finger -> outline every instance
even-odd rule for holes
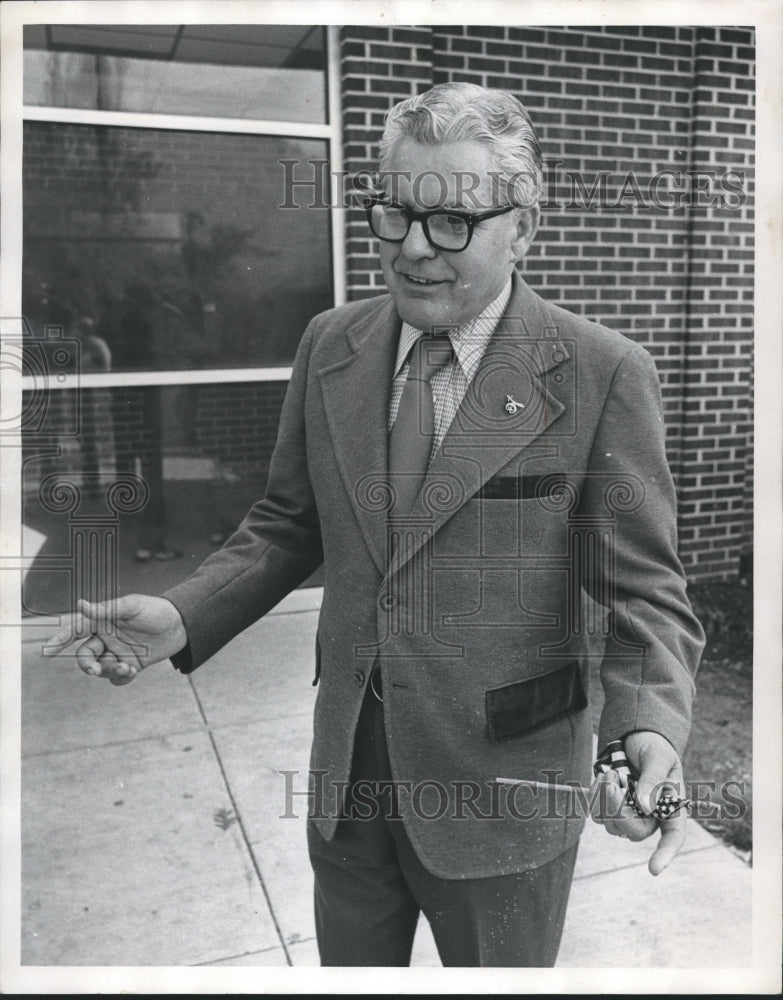
[[[653,876],[659,875],[671,862],[685,842],[687,829],[684,815],[661,821],[660,825],[661,835],[658,843],[648,863],[648,869]]]
[[[598,807],[598,814],[594,813],[593,818],[606,827],[607,831],[614,836],[622,837],[634,841],[646,839],[658,826],[656,819],[640,817],[627,799],[627,789],[610,778],[599,795],[593,797],[593,804]]]
[[[119,617],[117,605],[119,601],[89,602],[81,598],[77,603],[77,614],[86,621],[90,630],[94,632],[100,631],[111,630]]]
[[[90,602],[85,599],[79,599],[77,602],[77,611],[83,614],[87,617],[92,618],[107,617],[111,606],[114,602],[110,601],[102,602]]]
[[[119,659],[112,651],[107,649],[100,657],[101,675],[112,682],[116,680],[125,678],[129,673],[129,669],[126,663]]]
[[[77,609],[89,624],[89,629],[100,634],[106,648],[115,654],[116,658],[134,668],[137,673],[144,668],[143,658],[146,652],[145,647],[132,645],[120,636],[120,623],[126,618],[133,615],[132,605],[128,598],[119,598],[111,601],[91,603],[85,600],[78,601]]]
[[[635,802],[646,817],[653,815],[660,799],[663,795],[683,796],[682,788],[683,782],[668,777],[654,783],[649,781],[639,782],[634,791]]]
[[[109,677],[110,683],[115,686],[123,686],[132,682],[138,674],[137,668],[128,668],[128,673],[124,675],[114,675]]]
[[[136,595],[126,595],[126,596],[101,602],[90,602],[84,599],[77,600],[77,611],[96,622],[108,623],[134,617],[137,612]]]
[[[607,827],[622,813],[624,802],[625,794],[615,779],[607,775],[600,775],[596,780],[591,791],[591,813],[593,820]]]
[[[76,656],[77,662],[81,670],[91,676],[102,676],[102,670],[100,659],[106,651],[102,639],[98,636],[93,636],[88,640],[83,642],[76,652]]]
[[[72,643],[75,639],[74,624],[75,614],[69,614],[62,617],[60,628],[51,637],[43,649],[43,656],[53,655]]]
[[[116,686],[124,685],[131,682],[136,677],[138,670],[135,666],[119,659],[112,652],[107,652],[102,659],[102,666],[104,674],[111,683]]]
[[[138,672],[144,668],[142,657],[146,652],[145,647],[132,645],[123,639],[115,633],[110,633],[102,636],[104,644],[108,650],[113,653],[117,660],[131,666]]]
[[[682,794],[681,787],[683,780],[682,766],[674,749],[667,743],[657,744],[644,755],[642,768],[635,789],[636,802],[646,815],[650,815],[656,807],[658,798],[665,791],[678,795]]]
[[[105,602],[89,602],[83,599],[77,600],[77,610],[63,617],[60,627],[43,649],[44,655],[54,655],[75,641],[98,632],[114,632],[114,623],[131,610],[126,599],[122,598]]]
[[[654,820],[650,820],[644,819],[633,813],[630,815],[624,815],[620,818],[614,820],[611,824],[611,831],[618,835],[635,842],[643,840],[650,836],[657,829],[658,823]]]
[[[80,641],[91,635],[95,631],[91,619],[78,612],[64,616],[61,627],[49,640],[43,648],[42,652],[44,656],[54,656],[73,643]]]
[[[116,685],[128,683],[133,680],[138,672],[136,668],[118,659],[111,651],[105,650],[99,637],[95,636],[91,641],[80,648],[81,659],[77,658],[82,669],[87,673],[93,676],[99,676]]]

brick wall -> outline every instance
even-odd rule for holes
[[[344,168],[350,175],[377,169],[377,144],[386,111],[398,101],[430,88],[433,77],[433,56],[432,29],[427,27],[384,28],[378,27],[353,26],[343,29],[340,46],[342,99]],[[364,213],[349,203],[346,221],[347,294],[349,299],[368,297],[384,291],[385,287],[377,262],[377,248],[368,231]]]
[[[547,195],[540,232],[521,268],[528,282],[549,300],[615,328],[647,347],[659,366],[666,411],[669,452],[680,498],[680,553],[691,578],[735,574],[740,554],[750,546],[752,447],[750,372],[753,332],[753,29],[676,27],[536,28],[456,25],[421,28],[343,28],[341,38],[346,170],[374,168],[384,112],[397,100],[441,82],[463,80],[512,90],[527,105],[536,124],[547,165]],[[376,252],[361,212],[352,211],[348,223],[348,296],[359,299],[384,289]],[[744,179],[725,174],[728,170],[742,170]]]
[[[739,210],[695,208],[691,211],[689,293],[687,302],[684,376],[687,387],[681,419],[681,451],[678,483],[683,499],[681,543],[690,564],[700,571],[718,570],[749,546],[751,530],[752,439],[751,364],[753,345],[753,201],[754,52],[750,30],[695,28],[695,75],[692,161],[695,168],[720,174],[730,168],[747,170],[748,202]]]
[[[265,479],[271,454],[276,440],[280,414],[287,383],[283,382],[265,383],[215,384],[198,387],[199,395],[197,434],[198,446],[203,453],[221,460],[231,467],[234,472],[254,476],[258,473]]]

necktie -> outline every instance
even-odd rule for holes
[[[389,436],[389,468],[391,483],[396,495],[394,514],[405,514],[409,512],[418,494],[429,463],[435,427],[434,408],[430,379],[439,368],[449,363],[452,357],[452,347],[447,334],[432,336],[420,335],[411,352],[408,374],[400,400],[398,414]]]

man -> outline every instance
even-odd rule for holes
[[[651,358],[631,341],[543,302],[516,273],[540,221],[541,153],[527,113],[510,93],[449,83],[397,105],[389,114],[381,146],[379,192],[367,209],[390,294],[325,312],[313,320],[302,338],[283,410],[266,493],[222,550],[162,598],[129,596],[108,607],[80,605],[80,625],[95,633],[77,651],[81,669],[122,685],[151,663],[170,657],[179,670],[191,671],[325,563],[324,597],[318,630],[309,848],[315,876],[316,925],[323,965],[406,965],[420,909],[427,915],[444,965],[554,965],[584,812],[564,785],[588,782],[592,749],[589,664],[600,660],[605,695],[598,748],[619,739],[640,776],[636,792],[644,817],[627,805],[625,782],[609,771],[599,818],[609,833],[638,839],[662,830],[649,870],[658,875],[685,838],[683,813],[659,822],[650,815],[660,785],[681,783],[680,755],[688,735],[694,675],[704,636],[689,607],[676,551],[674,490],[666,463],[658,382]],[[541,789],[498,783],[499,776],[542,783]]]

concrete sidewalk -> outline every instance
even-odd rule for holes
[[[164,664],[151,668],[129,687],[117,688],[82,675],[71,659],[43,659],[39,650],[52,630],[38,624],[23,631],[22,964],[33,966],[305,966],[318,964],[311,903],[311,874],[305,845],[305,798],[293,799],[297,819],[281,819],[286,802],[284,771],[290,772],[293,791],[305,791],[315,687],[311,687],[314,637],[321,591],[299,590],[187,679]],[[691,820],[686,848],[665,874],[654,880],[645,869],[650,846],[611,838],[591,822],[583,835],[558,968],[737,968],[751,965],[751,869]],[[420,923],[412,965],[440,965],[426,921]]]

